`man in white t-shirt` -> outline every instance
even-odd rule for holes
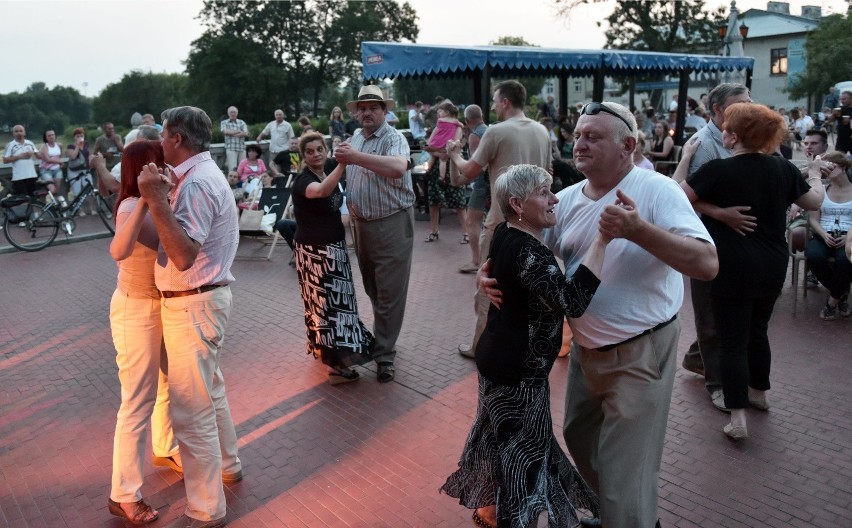
[[[32,195],[35,189],[37,175],[34,162],[38,155],[34,143],[26,139],[26,132],[23,125],[15,125],[12,130],[13,140],[8,143],[3,153],[3,163],[12,163],[12,194],[19,194]]]
[[[582,518],[582,526],[650,528],[658,524],[657,509],[658,479],[676,365],[680,324],[676,317],[684,298],[682,273],[710,281],[718,272],[718,258],[711,238],[679,186],[668,177],[632,165],[637,135],[635,118],[626,107],[611,102],[587,104],[575,127],[574,163],[587,179],[557,193],[556,225],[544,231],[544,242],[563,259],[568,277],[576,270],[600,230],[613,239],[609,245],[601,274],[601,284],[583,317],[569,320],[575,337],[570,360],[563,432],[566,444],[582,476],[601,498],[601,519]],[[478,274],[481,286],[492,296],[494,280],[485,278],[487,268]]]
[[[289,122],[285,121],[283,110],[279,109],[274,112],[275,120],[268,123],[255,140],[259,142],[266,136],[270,136],[269,153],[269,161],[275,163],[275,168],[277,172],[285,172],[290,169],[289,158],[290,140],[296,137],[293,129]]]

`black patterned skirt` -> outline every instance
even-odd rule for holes
[[[439,160],[433,159],[433,165],[428,174],[428,201],[430,206],[438,206],[442,208],[459,209],[465,208],[467,204],[467,200],[463,187],[456,187],[451,184],[449,174],[456,169],[453,163],[449,160],[447,160],[446,174],[444,179],[440,179]]]
[[[550,528],[571,528],[579,525],[576,509],[585,510],[599,518],[599,500],[567,458],[554,437],[550,410],[549,385],[546,379],[531,384],[518,387],[495,384],[480,375],[477,414],[461,456],[458,470],[450,476],[440,490],[450,496],[459,499],[460,504],[471,509],[496,505],[497,524],[498,528],[526,528],[537,519],[541,512],[547,511]]]
[[[355,365],[361,365],[371,361],[374,337],[361,321],[359,317],[350,263],[344,240],[326,245],[309,245],[296,243],[296,266],[305,308],[305,319],[307,338],[307,353],[320,358],[324,364],[337,368],[345,368]]]

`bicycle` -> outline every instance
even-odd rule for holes
[[[41,250],[52,243],[61,229],[67,236],[71,236],[76,226],[75,218],[79,213],[85,201],[90,195],[94,195],[95,210],[110,233],[115,234],[112,211],[108,199],[101,195],[90,179],[86,179],[80,192],[70,204],[62,206],[50,190],[46,189],[37,191],[33,197],[26,196],[8,197],[3,204],[6,215],[4,222],[4,234],[9,243],[20,250],[32,252]],[[81,173],[67,182],[69,183],[89,175],[89,171]],[[42,196],[46,197],[46,203],[36,199]]]

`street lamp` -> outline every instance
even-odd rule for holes
[[[743,42],[748,35],[749,27],[739,21],[739,14],[736,5],[736,1],[732,0],[731,4],[729,17],[726,24],[719,26],[718,30],[720,38],[723,42],[722,55],[728,57],[744,57]],[[730,71],[726,71],[724,75],[725,82],[729,82],[731,75]],[[734,74],[733,82],[738,82],[739,74]]]

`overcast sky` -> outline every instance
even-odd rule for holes
[[[21,92],[33,82],[41,81],[52,87],[58,85],[74,87],[87,96],[95,96],[108,84],[119,81],[124,74],[135,69],[157,73],[181,72],[192,41],[202,34],[203,28],[196,18],[202,7],[202,0],[0,0],[0,40],[4,45],[3,63],[0,76],[0,93]],[[612,10],[616,2],[608,1],[578,8],[569,20],[556,18],[552,0],[408,0],[418,13],[420,31],[418,42],[429,44],[484,45],[502,36],[520,36],[532,43],[547,47],[587,49],[599,48],[604,44],[603,28],[598,28],[594,21],[603,20]],[[845,12],[846,4],[843,0],[826,0],[796,1],[789,1],[791,14],[800,14],[802,4],[823,6],[823,11]],[[737,5],[741,12],[753,8],[766,9],[767,0],[738,0]],[[724,0],[705,0],[709,8],[731,3]]]

